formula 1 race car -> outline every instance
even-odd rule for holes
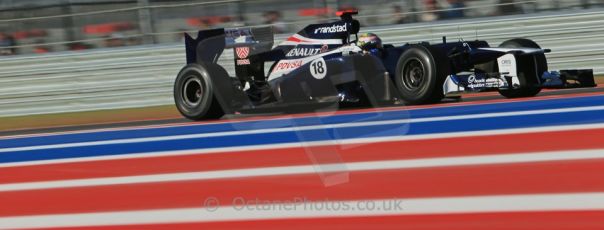
[[[356,11],[342,11],[337,13],[341,20],[329,23],[311,24],[273,48],[274,36],[270,27],[202,30],[195,39],[185,33],[187,65],[178,73],[174,88],[174,96],[177,107],[184,117],[195,120],[219,118],[226,114],[265,113],[288,113],[354,106],[381,106],[435,103],[446,97],[460,97],[460,93],[497,90],[504,96],[510,98],[535,96],[544,88],[594,87],[593,70],[572,70],[548,71],[545,54],[551,50],[541,48],[535,41],[519,38],[505,41],[498,48],[490,47],[486,40],[447,42],[445,36],[441,44],[418,43],[399,46],[384,44],[373,34],[359,36],[360,23],[352,17]],[[225,69],[217,63],[224,50],[233,48],[235,76],[231,77]]]

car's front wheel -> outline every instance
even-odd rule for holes
[[[544,54],[537,54],[533,55],[518,56],[516,61],[517,63],[517,75],[520,85],[518,88],[512,88],[504,90],[499,90],[499,93],[503,96],[508,98],[531,97],[537,95],[541,90],[539,79],[544,72],[548,71],[548,68],[546,58]],[[499,47],[510,48],[530,48],[541,49],[541,47],[535,42],[529,39],[518,38],[504,41]]]

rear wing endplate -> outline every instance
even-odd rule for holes
[[[248,47],[271,47],[274,41],[273,32],[271,27],[256,27],[254,28],[225,28],[205,30],[198,31],[197,37],[193,38],[189,34],[185,33],[185,42],[187,63],[192,63],[205,62],[216,63],[225,48]]]

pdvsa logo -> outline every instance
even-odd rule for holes
[[[335,25],[328,27],[322,27],[315,29],[314,33],[316,34],[321,33],[333,33],[342,32],[346,32],[347,30],[346,24],[341,24],[343,25]]]
[[[293,60],[291,61],[283,60],[278,63],[273,72],[295,69],[301,66],[302,66],[303,62],[302,60]]]

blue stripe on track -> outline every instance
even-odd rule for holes
[[[193,124],[189,126],[166,127],[132,130],[106,131],[90,133],[84,133],[68,134],[0,140],[0,148],[8,148],[30,146],[109,140],[151,137],[194,134],[231,131],[243,130],[276,128],[298,126],[345,123],[353,122],[387,120],[409,118],[420,118],[440,116],[447,116],[502,112],[521,111],[577,107],[604,105],[604,95],[594,96],[566,98],[546,100],[501,103],[447,107],[379,112],[372,112],[357,114],[347,114],[324,117],[311,117],[280,119],[260,121],[251,121],[232,123],[210,124]]]
[[[80,157],[100,156],[163,151],[172,151],[194,149],[203,149],[227,147],[299,142],[301,139],[305,141],[316,141],[328,139],[343,139],[369,137],[378,137],[412,135],[470,131],[492,130],[497,129],[551,126],[577,124],[604,123],[604,110],[590,111],[544,114],[498,117],[500,118],[484,118],[444,121],[421,122],[409,124],[381,125],[327,129],[323,130],[293,131],[247,135],[240,135],[163,141],[78,147],[0,153],[0,163],[58,159]]]

